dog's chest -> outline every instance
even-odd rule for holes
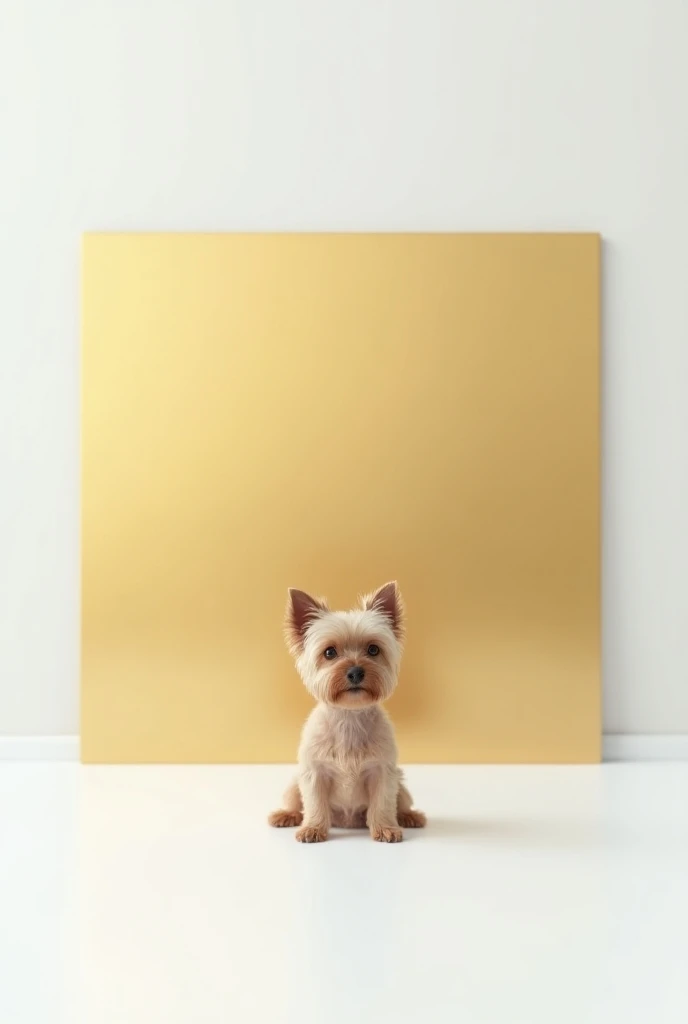
[[[321,758],[330,765],[334,799],[343,804],[357,801],[360,795],[363,800],[363,787],[365,775],[376,757],[375,745],[369,731],[362,723],[354,722],[350,723],[338,723],[321,737]]]
[[[372,756],[374,735],[367,720],[359,716],[347,716],[347,718],[331,723],[324,738],[327,745],[329,758],[336,762],[353,767],[369,760]]]

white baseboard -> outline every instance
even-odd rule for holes
[[[608,762],[679,761],[688,760],[688,734],[604,734],[603,739],[603,761]],[[0,736],[0,762],[22,761],[75,762],[79,760],[79,736]]]
[[[604,734],[603,739],[603,761],[608,762],[676,761],[688,760],[688,734]]]
[[[0,736],[0,762],[33,762],[75,762],[79,760],[79,737],[74,735],[64,736],[49,735],[45,736]]]

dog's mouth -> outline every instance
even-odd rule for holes
[[[379,681],[374,671],[364,673],[351,672],[351,677],[347,679],[348,671],[337,675],[330,681],[329,698],[332,704],[339,704],[343,707],[361,708],[377,701],[380,697],[380,688]]]
[[[375,696],[371,690],[364,686],[358,685],[350,685],[340,690],[336,700],[339,701],[352,701],[357,704],[370,702],[375,700]]]

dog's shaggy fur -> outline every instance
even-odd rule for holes
[[[275,827],[300,826],[295,837],[300,842],[320,842],[326,840],[330,827],[368,828],[373,839],[384,842],[400,842],[403,828],[424,827],[426,816],[412,808],[412,800],[397,764],[397,751],[392,725],[381,704],[396,688],[404,637],[404,606],[396,583],[391,582],[361,600],[360,608],[348,611],[331,611],[326,602],[294,589],[289,591],[284,634],[306,688],[318,702],[307,721],[301,738],[298,775],[285,794],[283,809],[273,813],[268,820]]]

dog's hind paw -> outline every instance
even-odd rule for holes
[[[398,812],[397,816],[399,825],[403,828],[424,828],[427,822],[426,816],[422,812],[413,810]]]
[[[278,810],[269,814],[268,821],[271,826],[276,828],[295,827],[301,825],[303,818],[303,813],[299,811]]]

